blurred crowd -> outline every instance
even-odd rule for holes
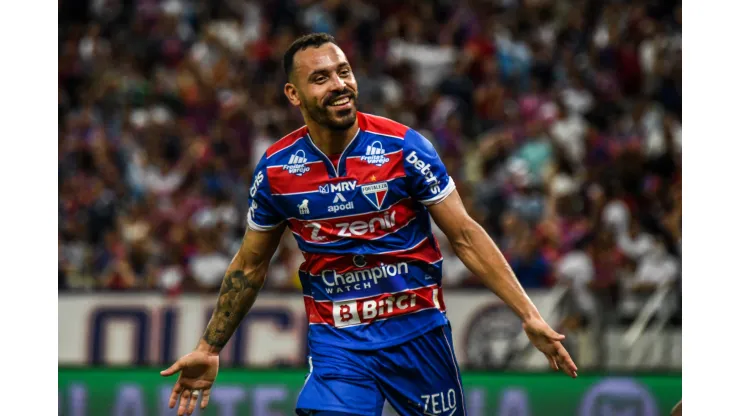
[[[224,272],[244,234],[248,189],[255,164],[268,145],[304,123],[283,95],[282,54],[296,37],[307,32],[331,32],[349,58],[359,84],[359,110],[388,117],[417,129],[435,144],[456,182],[469,211],[492,234],[525,288],[547,288],[561,281],[573,286],[581,311],[594,309],[594,298],[605,295],[629,310],[631,298],[680,281],[681,231],[681,4],[675,1],[497,0],[374,1],[364,0],[95,0],[85,1],[61,0],[59,14],[59,289],[155,289],[170,293],[217,290]],[[299,285],[296,272],[302,258],[291,236],[286,235],[270,269],[267,287],[294,291]],[[481,283],[457,259],[440,232],[439,241],[445,255],[445,287],[477,287]]]

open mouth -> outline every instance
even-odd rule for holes
[[[351,102],[351,96],[344,96],[335,99],[329,102],[328,105],[329,107],[340,108],[346,108],[350,106]]]

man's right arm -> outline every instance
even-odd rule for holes
[[[224,347],[254,303],[259,292],[264,284],[269,264],[278,246],[285,227],[284,224],[273,229],[265,231],[260,231],[249,229],[246,233],[240,248],[227,269],[221,288],[217,304],[203,336],[196,350],[217,354]]]

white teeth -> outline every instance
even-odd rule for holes
[[[337,106],[342,105],[343,105],[349,102],[349,97],[344,97],[344,98],[334,101],[329,105]]]

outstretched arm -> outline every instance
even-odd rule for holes
[[[455,191],[439,204],[429,206],[428,209],[433,219],[449,240],[456,254],[470,270],[482,280],[484,284],[508,305],[525,322],[533,318],[539,318],[539,313],[519,283],[508,263],[498,248],[482,227],[468,215],[458,193]]]
[[[284,225],[268,231],[247,230],[240,248],[227,269],[222,285],[216,308],[198,345],[194,351],[182,357],[167,369],[159,373],[166,377],[180,372],[178,379],[173,388],[169,401],[169,407],[173,408],[179,399],[178,415],[192,414],[195,408],[201,391],[203,395],[200,408],[205,409],[209,401],[211,389],[218,372],[219,352],[229,340],[255,301],[258,293],[264,284],[269,263],[279,243]]]
[[[506,259],[484,229],[469,216],[457,191],[453,191],[449,196],[437,204],[428,206],[428,210],[435,222],[448,238],[455,252],[469,270],[482,279],[483,283],[500,298],[522,319],[524,328],[533,344],[546,355],[553,369],[561,368],[572,376],[576,376],[576,366],[560,342],[564,337],[553,330],[546,324],[518,281]]]
[[[254,303],[259,292],[264,284],[269,263],[279,244],[285,225],[266,231],[247,230],[240,248],[228,267],[224,277],[215,309],[197,349],[204,351],[217,353],[224,347]]]

